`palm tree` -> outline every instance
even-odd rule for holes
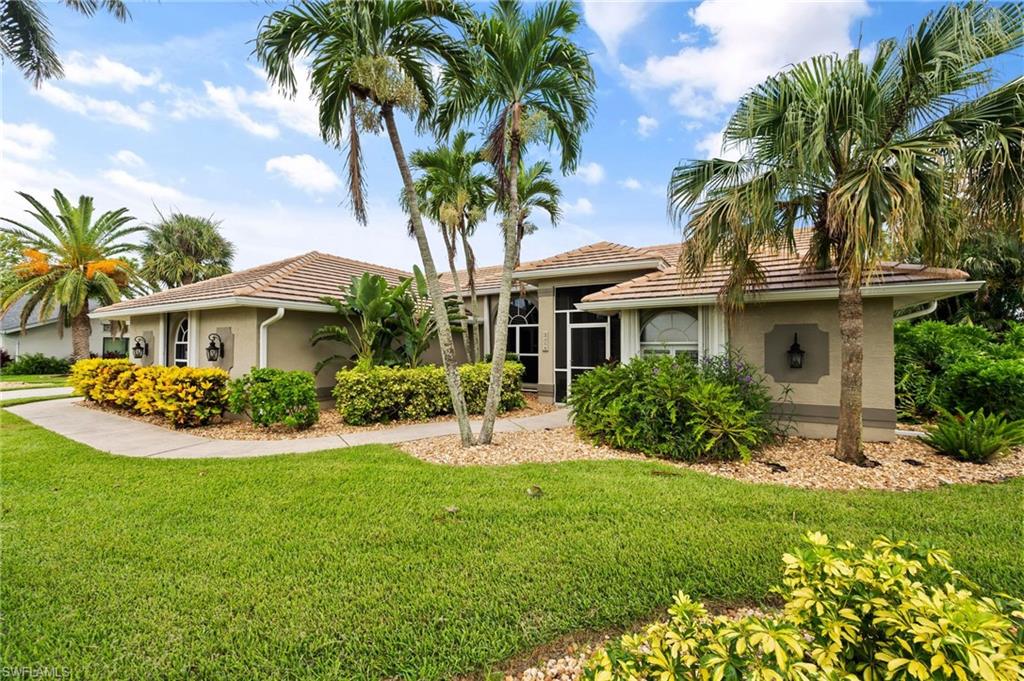
[[[486,162],[479,149],[467,149],[473,134],[460,130],[455,134],[450,147],[443,144],[427,150],[415,151],[410,158],[412,166],[423,172],[415,183],[420,204],[426,213],[440,228],[446,249],[455,294],[460,304],[464,301],[456,260],[459,243],[463,244],[472,309],[477,310],[477,299],[475,281],[475,259],[468,238],[475,230],[478,223],[486,216],[490,179],[488,175],[477,171],[477,167]],[[466,349],[476,362],[481,358],[478,336],[463,317],[463,333],[472,346]]]
[[[254,51],[272,81],[291,97],[296,92],[295,59],[311,59],[311,89],[318,102],[321,137],[334,146],[348,145],[347,168],[353,212],[359,221],[366,224],[363,166],[359,135],[361,131],[376,133],[386,128],[403,182],[412,230],[420,252],[437,327],[443,362],[464,445],[473,441],[457,368],[452,334],[443,295],[425,231],[412,176],[396,123],[396,110],[413,117],[421,128],[428,126],[435,109],[436,89],[431,67],[440,63],[451,78],[469,79],[467,52],[445,29],[443,22],[463,24],[470,14],[466,8],[449,0],[377,0],[373,2],[308,0],[271,13],[261,23]]]
[[[38,87],[44,80],[62,77],[63,70],[43,7],[39,0],[0,0],[0,49],[5,60],[9,60]],[[127,6],[122,0],[61,0],[62,4],[89,17],[101,8],[111,13],[118,21],[125,22],[130,16]]]
[[[219,233],[220,222],[208,218],[173,212],[165,218],[161,213],[159,223],[148,228],[146,240],[141,249],[142,263],[140,276],[154,286],[162,285],[173,288],[230,273],[235,246]]]
[[[61,192],[55,189],[53,195],[57,210],[56,215],[28,193],[18,192],[35,210],[26,210],[40,225],[32,226],[6,218],[0,219],[12,225],[1,230],[17,238],[23,247],[25,259],[15,267],[17,279],[3,291],[0,306],[5,311],[23,296],[26,300],[21,315],[21,324],[25,325],[33,311],[39,308],[42,317],[48,317],[56,310],[62,323],[58,327],[61,333],[64,325],[71,325],[73,354],[74,359],[88,358],[91,326],[88,314],[90,299],[105,304],[117,302],[136,276],[127,261],[118,257],[136,250],[136,246],[123,240],[144,227],[128,225],[135,219],[123,208],[104,213],[93,222],[93,198],[80,196],[77,206],[71,204]]]
[[[560,146],[562,172],[573,172],[579,160],[582,134],[589,126],[594,103],[594,73],[587,53],[569,39],[581,21],[576,6],[565,0],[541,4],[527,17],[519,1],[503,0],[495,4],[491,15],[474,22],[469,31],[477,66],[473,80],[445,70],[445,100],[440,108],[439,121],[442,132],[450,131],[457,122],[470,118],[484,118],[489,128],[484,153],[495,169],[499,205],[504,206],[504,253],[498,309],[508,311],[513,271],[519,258],[519,232],[520,202],[517,178],[527,138],[537,135]],[[490,443],[498,406],[506,349],[508,315],[498,314],[495,327],[492,368],[480,442]]]
[[[521,164],[518,180],[519,211],[516,219],[517,231],[517,239],[520,244],[525,236],[534,233],[538,228],[529,218],[535,208],[546,212],[552,225],[557,224],[561,216],[560,201],[562,196],[561,189],[551,178],[552,167],[548,161],[539,161],[527,167]],[[518,267],[520,254],[517,249],[516,267]]]
[[[687,274],[700,273],[716,256],[731,264],[732,275],[721,293],[724,304],[734,309],[742,305],[744,290],[758,282],[762,273],[752,254],[762,247],[793,248],[795,228],[807,224],[814,232],[807,267],[836,269],[839,285],[838,309],[842,356],[840,409],[835,456],[843,461],[862,463],[863,284],[879,261],[914,250],[932,263],[957,242],[956,225],[1021,224],[1024,78],[1017,78],[978,97],[978,91],[992,81],[987,61],[1020,48],[1023,38],[1021,5],[951,5],[929,15],[901,42],[883,39],[869,61],[860,51],[816,57],[770,78],[743,97],[724,130],[724,144],[744,151],[740,161],[717,159],[686,162],[674,169],[668,191],[669,211],[687,238],[681,262]]]

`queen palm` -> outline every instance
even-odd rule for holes
[[[129,225],[134,220],[124,208],[104,213],[94,220],[93,198],[81,195],[77,205],[72,205],[60,191],[54,190],[53,197],[57,210],[56,215],[30,194],[18,192],[32,207],[27,211],[38,224],[31,225],[0,217],[12,226],[3,228],[3,232],[17,238],[24,249],[24,260],[15,267],[16,278],[3,290],[0,305],[4,311],[20,299],[25,298],[20,321],[24,326],[35,309],[45,318],[57,311],[61,333],[64,325],[71,325],[73,355],[75,359],[88,358],[91,326],[88,314],[90,299],[105,305],[116,302],[136,277],[128,262],[121,257],[135,250],[136,246],[124,240],[144,227]]]
[[[463,246],[472,309],[477,310],[477,300],[475,280],[475,260],[468,240],[477,225],[486,215],[490,177],[478,169],[486,162],[479,149],[468,147],[473,134],[460,130],[454,136],[450,146],[442,144],[427,150],[415,151],[410,158],[412,165],[423,173],[415,182],[421,208],[440,228],[446,249],[455,294],[460,304],[464,300],[456,260],[459,243]],[[470,355],[478,362],[481,356],[477,337],[463,317],[463,335],[470,341]]]
[[[457,369],[451,327],[423,223],[411,171],[396,124],[396,111],[409,115],[425,128],[435,109],[436,91],[431,64],[441,63],[451,78],[469,79],[465,49],[445,31],[442,22],[464,23],[469,13],[465,7],[447,0],[377,0],[369,3],[356,0],[307,0],[269,14],[261,23],[254,52],[267,71],[270,80],[292,97],[296,90],[295,60],[310,59],[310,86],[318,104],[320,129],[323,140],[336,146],[347,144],[348,187],[354,213],[359,222],[366,223],[366,211],[360,133],[387,131],[403,183],[411,227],[420,252],[438,332],[442,358],[464,445],[473,442]]]
[[[716,159],[685,162],[673,171],[668,192],[670,212],[687,237],[681,263],[688,274],[700,273],[716,256],[731,264],[732,274],[721,293],[724,304],[735,309],[742,305],[744,290],[759,281],[763,271],[752,256],[761,247],[794,247],[794,229],[804,225],[813,230],[806,266],[816,268],[834,267],[838,278],[838,310],[842,357],[840,410],[835,457],[862,464],[863,284],[879,261],[914,251],[933,263],[957,245],[957,225],[1021,224],[1024,79],[1017,79],[978,95],[992,81],[988,61],[1022,46],[1022,8],[1018,4],[948,6],[927,16],[903,41],[882,40],[869,60],[857,49],[845,56],[825,55],[794,66],[762,83],[742,98],[723,135],[725,145],[744,151],[740,161]]]
[[[519,257],[519,229],[520,202],[517,178],[527,138],[537,134],[560,147],[562,172],[573,172],[579,160],[582,134],[589,126],[594,103],[594,73],[587,53],[569,39],[581,21],[575,5],[566,1],[540,3],[528,17],[519,1],[503,0],[494,5],[491,14],[473,23],[469,31],[476,66],[473,80],[445,70],[445,100],[441,105],[439,119],[442,131],[450,130],[460,119],[485,119],[488,130],[484,153],[495,169],[498,200],[505,213],[503,223],[504,252],[498,309],[508,311],[513,271]],[[479,438],[482,443],[490,443],[498,406],[508,330],[508,315],[499,314],[495,325],[492,368],[483,423]]]
[[[154,286],[161,284],[168,287],[175,287],[189,284],[230,273],[235,246],[219,233],[220,223],[210,218],[174,212],[167,216],[160,215],[160,221],[148,228],[146,240],[141,249],[142,262],[140,276]]]

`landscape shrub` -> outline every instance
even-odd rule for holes
[[[570,402],[574,423],[580,433],[598,443],[659,457],[683,460],[712,459],[749,459],[753,451],[780,435],[780,425],[772,412],[772,399],[761,375],[736,355],[712,358],[696,363],[685,354],[674,357],[653,355],[634,358],[630,363],[598,367],[574,380]]]
[[[984,463],[1008,453],[1012,447],[1024,445],[1024,420],[1009,420],[999,414],[987,414],[982,410],[966,412],[959,410],[952,414],[943,410],[936,424],[927,430],[927,434],[921,441],[940,452],[963,461],[978,463]]]
[[[140,414],[161,416],[176,427],[192,427],[209,423],[213,417],[223,414],[227,406],[227,372],[220,369],[203,369],[187,367],[137,366],[125,359],[96,359],[79,360],[71,368],[70,384],[87,399],[103,406],[127,409]]]
[[[3,374],[12,375],[68,374],[71,365],[68,360],[45,355],[40,353],[20,355],[17,359],[3,364],[2,369]]]
[[[271,368],[253,368],[249,373],[229,383],[228,405],[231,411],[248,415],[254,424],[267,427],[281,425],[296,429],[310,428],[319,418],[319,405],[313,373],[301,371],[287,371]]]
[[[1003,413],[1012,419],[1024,418],[1024,325],[1010,323],[1006,332],[1000,336],[978,326],[927,321],[915,324],[900,323],[895,326],[895,375],[896,401],[901,417],[915,419],[931,419],[942,409],[985,410],[991,413]]]
[[[420,420],[451,413],[453,409],[443,367],[430,365],[412,368],[377,366],[368,369],[344,368],[336,374],[337,383],[333,392],[343,422],[356,425],[404,420]],[[482,413],[485,405],[490,368],[488,363],[460,365],[459,372],[469,413]],[[524,406],[520,383],[525,367],[514,362],[506,362],[498,411],[506,411]]]
[[[1,370],[14,360],[13,359],[6,349],[0,347],[0,370]]]
[[[779,614],[709,618],[706,609],[682,592],[675,597],[668,621],[654,624],[598,651],[588,664],[583,677],[591,681],[619,681],[647,679],[958,679],[1018,680],[1024,668],[1024,602],[1010,596],[986,594],[953,567],[948,553],[881,537],[863,552],[850,544],[831,544],[825,534],[813,533],[806,536],[804,547],[783,556],[783,585],[775,590],[786,602]]]

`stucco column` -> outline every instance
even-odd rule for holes
[[[621,362],[628,363],[633,357],[640,355],[640,325],[639,321],[640,315],[638,310],[632,309],[628,309],[620,311],[620,346]]]
[[[700,311],[703,323],[701,324],[702,332],[702,353],[704,357],[719,356],[726,352],[728,345],[728,334],[726,314],[718,305],[702,306]]]

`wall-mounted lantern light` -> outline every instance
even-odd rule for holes
[[[797,334],[794,334],[794,341],[787,352],[789,363],[789,367],[792,369],[802,369],[806,352],[799,346]]]
[[[134,345],[132,351],[134,358],[140,359],[148,355],[149,351],[148,344],[142,336],[138,336],[134,338]]]
[[[208,337],[210,342],[206,349],[206,353],[207,357],[210,362],[216,362],[224,356],[224,345],[223,341],[219,335],[215,333],[211,333]]]

